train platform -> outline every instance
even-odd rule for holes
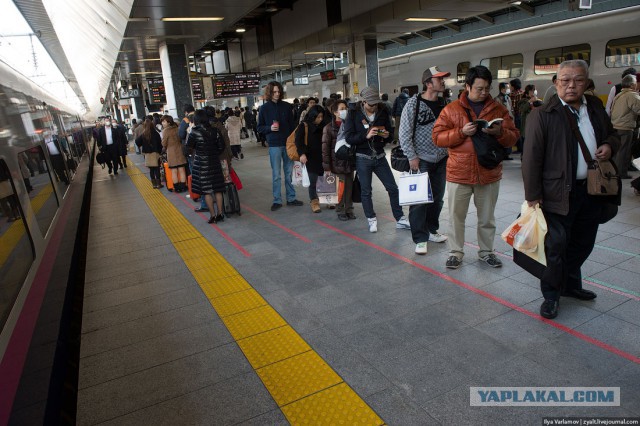
[[[558,318],[546,321],[537,314],[542,301],[538,281],[512,262],[510,248],[498,235],[515,219],[523,199],[519,160],[505,162],[496,216],[497,228],[495,247],[504,267],[492,269],[477,258],[475,207],[471,203],[467,223],[465,255],[461,269],[446,270],[447,244],[429,243],[427,256],[417,256],[409,230],[396,229],[384,187],[374,178],[374,202],[379,220],[377,233],[370,233],[360,204],[355,207],[356,220],[340,222],[332,209],[313,215],[305,188],[297,188],[297,198],[306,204],[271,212],[271,171],[266,148],[244,140],[245,159],[233,164],[245,187],[239,192],[243,211],[217,224],[207,224],[208,215],[193,212],[197,204],[182,194],[152,189],[142,156],[129,154],[129,167],[116,177],[95,165],[87,257],[78,398],[77,424],[219,424],[223,425],[342,424],[436,425],[441,424],[541,424],[544,417],[640,417],[640,200],[624,180],[623,204],[616,219],[600,227],[595,249],[583,269],[585,287],[599,294],[593,302],[562,298]],[[619,404],[611,406],[555,406],[552,399],[541,406],[471,406],[472,387],[532,390],[538,387],[619,388]],[[449,232],[446,196],[440,232]]]

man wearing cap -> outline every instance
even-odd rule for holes
[[[519,137],[519,133],[507,109],[490,96],[492,77],[491,71],[483,65],[469,68],[465,78],[465,90],[457,101],[452,102],[445,107],[436,121],[433,132],[433,139],[436,146],[448,148],[449,154],[446,171],[448,195],[448,206],[450,215],[449,256],[446,262],[446,268],[455,269],[460,267],[464,255],[465,223],[470,200],[473,195],[477,213],[477,237],[479,246],[478,257],[489,266],[496,268],[503,265],[494,253],[495,223],[495,211],[502,174],[502,164],[489,170],[479,164],[472,136],[481,131],[495,137],[500,145],[506,148],[514,145]],[[502,117],[502,123],[496,123],[488,128],[479,129],[474,121],[478,119],[489,121]]]
[[[399,204],[399,191],[384,151],[384,146],[392,141],[393,136],[389,133],[392,128],[391,119],[387,110],[381,102],[378,89],[369,85],[360,92],[361,101],[356,104],[355,109],[350,110],[343,124],[343,133],[347,143],[356,146],[356,170],[361,186],[361,194],[363,209],[368,221],[370,233],[377,232],[377,219],[372,200],[372,178],[373,172],[379,178],[388,193],[393,214],[398,229],[409,229],[410,225]]]
[[[445,91],[444,78],[450,76],[450,72],[442,72],[436,66],[426,69],[422,75],[423,93],[409,99],[402,113],[399,132],[399,140],[402,149],[409,160],[411,171],[428,172],[434,199],[433,203],[414,205],[410,207],[409,218],[413,240],[416,244],[415,253],[422,255],[427,254],[427,244],[429,240],[438,243],[446,241],[448,237],[438,233],[439,225],[439,216],[442,209],[446,183],[446,166],[448,155],[447,149],[438,147],[433,143],[432,134],[435,121],[445,106],[444,98],[438,96]]]

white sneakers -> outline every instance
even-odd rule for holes
[[[430,233],[429,240],[430,241],[437,243],[441,243],[447,241],[448,237],[448,236],[440,234],[437,232],[435,233]]]
[[[407,216],[402,216],[398,221],[397,219],[396,228],[399,229],[410,229],[410,225],[409,220],[405,217]]]
[[[377,231],[377,218],[373,217],[375,218],[368,218],[369,230],[372,233],[376,233]]]
[[[421,242],[416,244],[415,253],[420,255],[424,255],[427,254],[428,249],[427,248],[427,242]]]

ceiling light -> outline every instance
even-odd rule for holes
[[[290,64],[274,64],[272,65],[268,65],[265,67],[270,68],[285,68],[290,67]]]
[[[225,18],[223,17],[164,17],[160,20],[167,22],[176,22],[201,21],[221,21]]]
[[[120,50],[119,53],[130,53],[134,52],[134,50]]]
[[[207,51],[202,52],[205,54],[210,54],[213,52],[209,50]]]
[[[139,72],[131,72],[128,74],[160,74],[160,72],[154,71],[143,71]]]
[[[148,17],[132,17],[127,20],[130,22],[147,22],[151,19]]]
[[[243,33],[247,30],[243,28],[239,28],[235,30],[235,31],[239,33]]]
[[[308,52],[304,52],[305,55],[325,54],[333,54],[333,52],[329,51],[310,51]]]
[[[405,21],[410,22],[438,22],[445,21],[448,19],[444,18],[424,18],[416,17],[412,17],[410,18],[406,18]]]
[[[137,60],[138,62],[155,61],[159,61],[162,59],[158,58],[151,58],[147,59],[141,59]]]

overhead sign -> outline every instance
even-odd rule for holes
[[[336,79],[336,75],[334,70],[330,70],[326,71],[320,72],[321,80],[324,81],[330,80],[334,80]]]
[[[224,74],[218,74],[213,76],[214,98],[220,98],[235,97],[260,94],[260,72],[250,72],[248,73]]]
[[[119,92],[120,95],[120,99],[124,99],[135,98],[142,96],[141,95],[140,89],[136,88],[132,89],[129,89],[121,88]]]
[[[166,104],[166,96],[165,91],[164,82],[162,78],[148,79],[150,104]]]
[[[193,97],[194,101],[203,100],[205,99],[204,95],[202,79],[200,78],[194,78],[192,77],[191,81]]]
[[[293,82],[294,85],[307,85],[309,84],[309,80],[308,77],[294,77]]]

